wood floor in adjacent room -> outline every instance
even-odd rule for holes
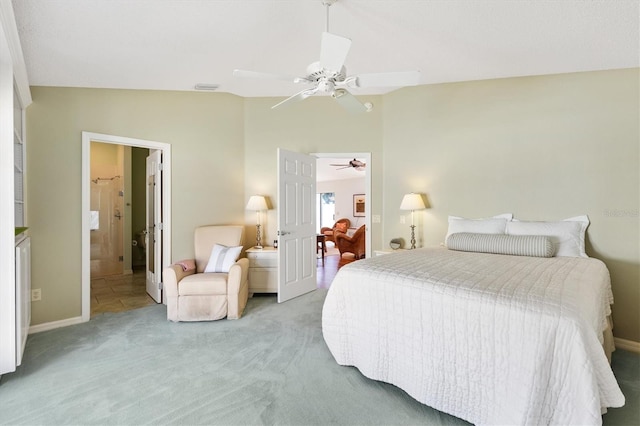
[[[329,288],[338,270],[343,266],[355,260],[351,257],[349,257],[349,254],[345,254],[345,256],[341,257],[337,249],[333,247],[333,243],[329,242],[327,245],[327,252],[324,258],[324,266],[320,255],[317,260],[317,287],[327,289]]]
[[[91,279],[91,317],[108,312],[123,312],[154,304],[156,302],[146,293],[145,270],[135,270],[133,274],[123,275],[111,275]],[[347,255],[342,259],[332,243],[328,243],[324,259],[324,265],[319,252],[317,260],[317,287],[325,289],[329,288],[339,268],[352,261]]]

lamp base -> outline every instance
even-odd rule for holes
[[[256,246],[253,248],[259,249],[263,249],[263,247],[261,243],[261,226],[262,225],[258,224],[256,226]]]
[[[411,238],[410,243],[411,241],[411,245],[410,249],[414,249],[416,248],[415,229],[415,225],[411,225]]]

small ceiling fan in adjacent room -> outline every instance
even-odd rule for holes
[[[337,170],[349,168],[353,168],[358,171],[364,171],[367,165],[363,162],[354,158],[355,159],[351,160],[346,164],[330,164],[330,166],[338,167]]]
[[[326,93],[332,96],[341,106],[352,112],[370,112],[373,106],[371,103],[363,103],[349,92],[347,88],[388,87],[399,87],[419,85],[420,71],[393,72],[360,74],[348,76],[344,63],[351,45],[350,39],[329,33],[329,7],[338,0],[321,0],[326,9],[326,31],[322,33],[320,55],[320,60],[309,65],[306,70],[307,75],[303,77],[295,77],[284,75],[235,69],[233,73],[236,77],[257,78],[269,80],[284,80],[299,84],[305,84],[310,86],[271,107],[276,108],[303,100],[315,94]]]

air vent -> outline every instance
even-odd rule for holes
[[[195,89],[197,90],[210,91],[214,91],[218,89],[219,87],[220,86],[216,84],[204,83],[199,83],[195,85]]]

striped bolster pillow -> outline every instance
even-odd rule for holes
[[[447,248],[452,250],[485,253],[513,255],[520,256],[545,257],[552,257],[554,254],[554,248],[550,239],[546,236],[524,235],[490,234],[464,233],[453,233],[447,239]]]

